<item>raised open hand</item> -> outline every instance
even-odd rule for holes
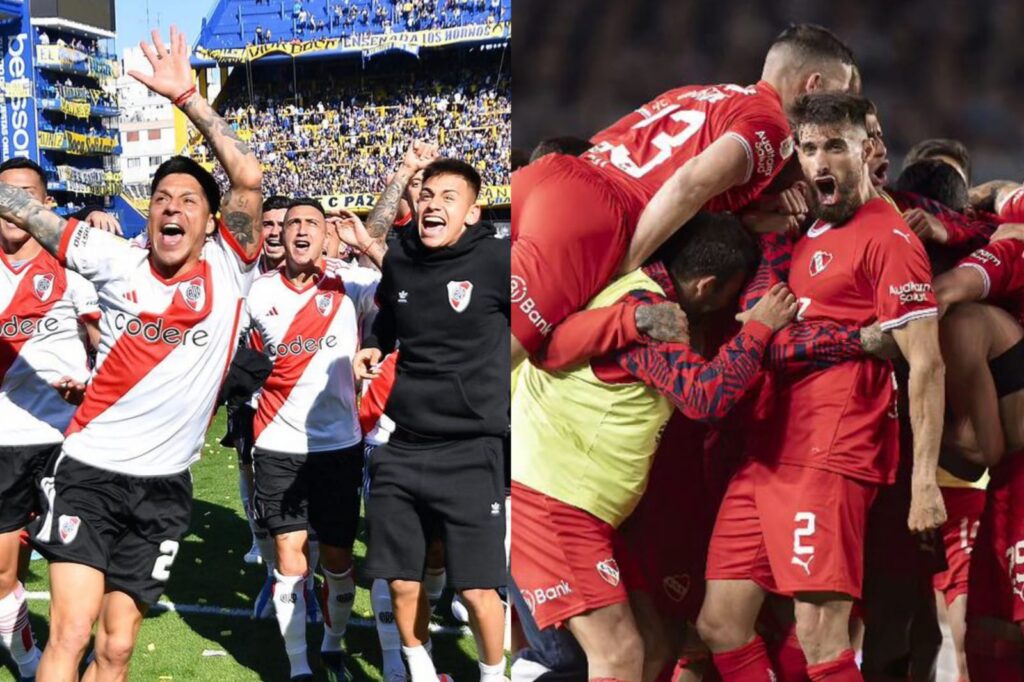
[[[158,31],[152,31],[152,45],[144,41],[140,42],[140,47],[153,68],[153,74],[150,76],[131,69],[128,74],[142,83],[152,91],[173,101],[193,86],[193,77],[189,59],[189,50],[184,34],[172,25],[170,29],[170,48],[165,45]]]
[[[435,144],[414,140],[407,150],[402,163],[411,170],[416,171],[425,168],[439,157],[438,146]]]

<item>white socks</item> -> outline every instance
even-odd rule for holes
[[[423,583],[423,588],[426,592],[430,603],[431,615],[433,615],[433,611],[436,604],[442,595],[446,582],[446,573],[444,568],[438,569],[427,568],[425,572]]]
[[[274,570],[275,581],[274,598],[276,616],[289,660],[291,671],[291,677],[312,673],[307,661],[306,626],[306,607],[304,590],[305,576],[285,576]]]
[[[503,682],[505,669],[504,660],[494,665],[488,665],[479,661],[480,677],[480,682]]]
[[[324,615],[324,635],[320,651],[340,651],[342,647],[342,641],[353,606],[356,588],[353,575],[352,567],[340,574],[331,573],[325,567],[322,571],[327,585],[326,611]]]
[[[388,582],[382,579],[374,579],[371,590],[371,602],[375,617],[376,627],[383,657],[383,677],[385,681],[393,680],[400,675],[404,678],[406,676],[401,654],[402,647],[399,633],[395,621],[391,597]]]
[[[0,638],[18,667],[21,677],[34,677],[41,652],[36,648],[28,616],[24,586],[19,582],[12,593],[0,601]]]
[[[438,676],[429,652],[424,646],[420,646],[410,647],[402,646],[402,650],[409,668],[412,682],[438,682]]]

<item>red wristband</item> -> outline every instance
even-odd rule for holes
[[[194,85],[188,89],[172,101],[174,105],[180,108],[187,102],[189,98],[197,92],[197,87]]]

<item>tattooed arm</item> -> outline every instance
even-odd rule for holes
[[[437,145],[416,141],[412,141],[400,166],[367,217],[366,228],[371,237],[379,242],[384,243],[388,231],[396,219],[399,205],[413,176],[438,157]]]
[[[262,209],[262,167],[249,145],[239,139],[234,130],[195,90],[189,58],[189,51],[184,35],[173,26],[170,30],[171,47],[166,47],[157,31],[152,31],[153,45],[143,42],[139,44],[154,70],[151,77],[135,70],[128,73],[153,91],[166,97],[177,104],[205,138],[226,172],[230,183],[230,189],[222,198],[220,209],[225,226],[249,257],[255,257],[259,248],[260,220]]]
[[[67,221],[55,213],[22,189],[0,182],[0,218],[7,221],[28,232],[50,253],[56,255]]]

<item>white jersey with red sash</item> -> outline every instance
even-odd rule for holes
[[[359,268],[326,275],[304,288],[298,288],[287,279],[283,270],[274,271],[256,279],[247,306],[260,345],[275,364],[260,393],[254,425],[255,444],[259,449],[296,454],[329,451],[349,447],[359,442],[362,436],[357,414],[352,358],[358,350],[361,331],[371,324],[376,311],[374,295],[379,277],[375,272]]]
[[[67,432],[64,451],[69,456],[96,467],[136,476],[165,476],[181,472],[199,457],[206,430],[214,412],[216,397],[236,347],[240,313],[254,275],[255,257],[249,259],[230,233],[222,229],[205,243],[197,266],[171,280],[160,277],[149,263],[149,250],[72,220],[64,233],[58,254],[68,267],[90,280],[98,291],[101,310],[101,340],[95,374]]]
[[[66,376],[80,382],[88,380],[85,333],[81,321],[100,319],[95,288],[82,277],[63,268],[55,258],[44,251],[24,263],[13,263],[0,251],[0,426],[0,446],[40,445],[60,442],[75,409],[49,385]]]

